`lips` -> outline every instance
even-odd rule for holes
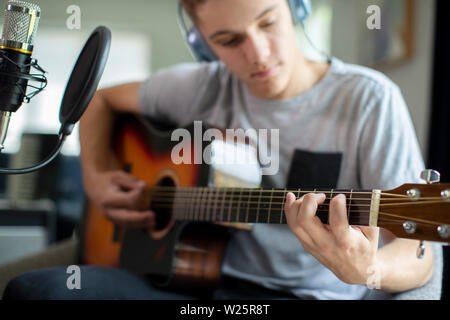
[[[267,78],[271,76],[278,70],[279,66],[279,64],[278,64],[271,67],[256,71],[256,72],[251,73],[251,77],[253,78],[257,78],[262,79]]]

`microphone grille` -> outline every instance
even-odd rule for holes
[[[22,1],[9,1],[6,6],[5,20],[2,35],[2,39],[32,45],[37,29],[40,15],[40,7],[35,4]]]

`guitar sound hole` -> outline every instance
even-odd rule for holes
[[[152,201],[150,205],[150,209],[156,213],[156,230],[163,230],[169,223],[172,217],[174,196],[175,194],[175,190],[171,188],[176,186],[175,185],[172,179],[168,177],[161,180],[157,185],[162,187],[162,188],[155,190],[152,197]]]

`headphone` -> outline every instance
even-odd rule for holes
[[[199,30],[195,26],[188,30],[183,15],[183,7],[180,1],[178,4],[178,24],[189,48],[194,57],[199,61],[209,62],[218,60],[217,56],[214,53],[203,38]],[[294,25],[300,24],[304,27],[304,22],[312,12],[312,8],[310,0],[287,0],[293,21]]]

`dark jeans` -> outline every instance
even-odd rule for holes
[[[3,300],[67,300],[71,299],[84,300],[101,300],[105,299],[112,300],[118,299],[123,300],[154,300],[207,299],[227,300],[240,299],[296,299],[293,295],[278,292],[237,279],[226,277],[222,278],[220,285],[211,292],[199,290],[182,292],[170,291],[154,287],[146,279],[121,269],[115,268],[88,266],[80,266],[80,289],[68,289],[67,282],[71,274],[66,272],[67,267],[58,267],[36,270],[21,275],[11,280],[8,284],[3,295]]]

